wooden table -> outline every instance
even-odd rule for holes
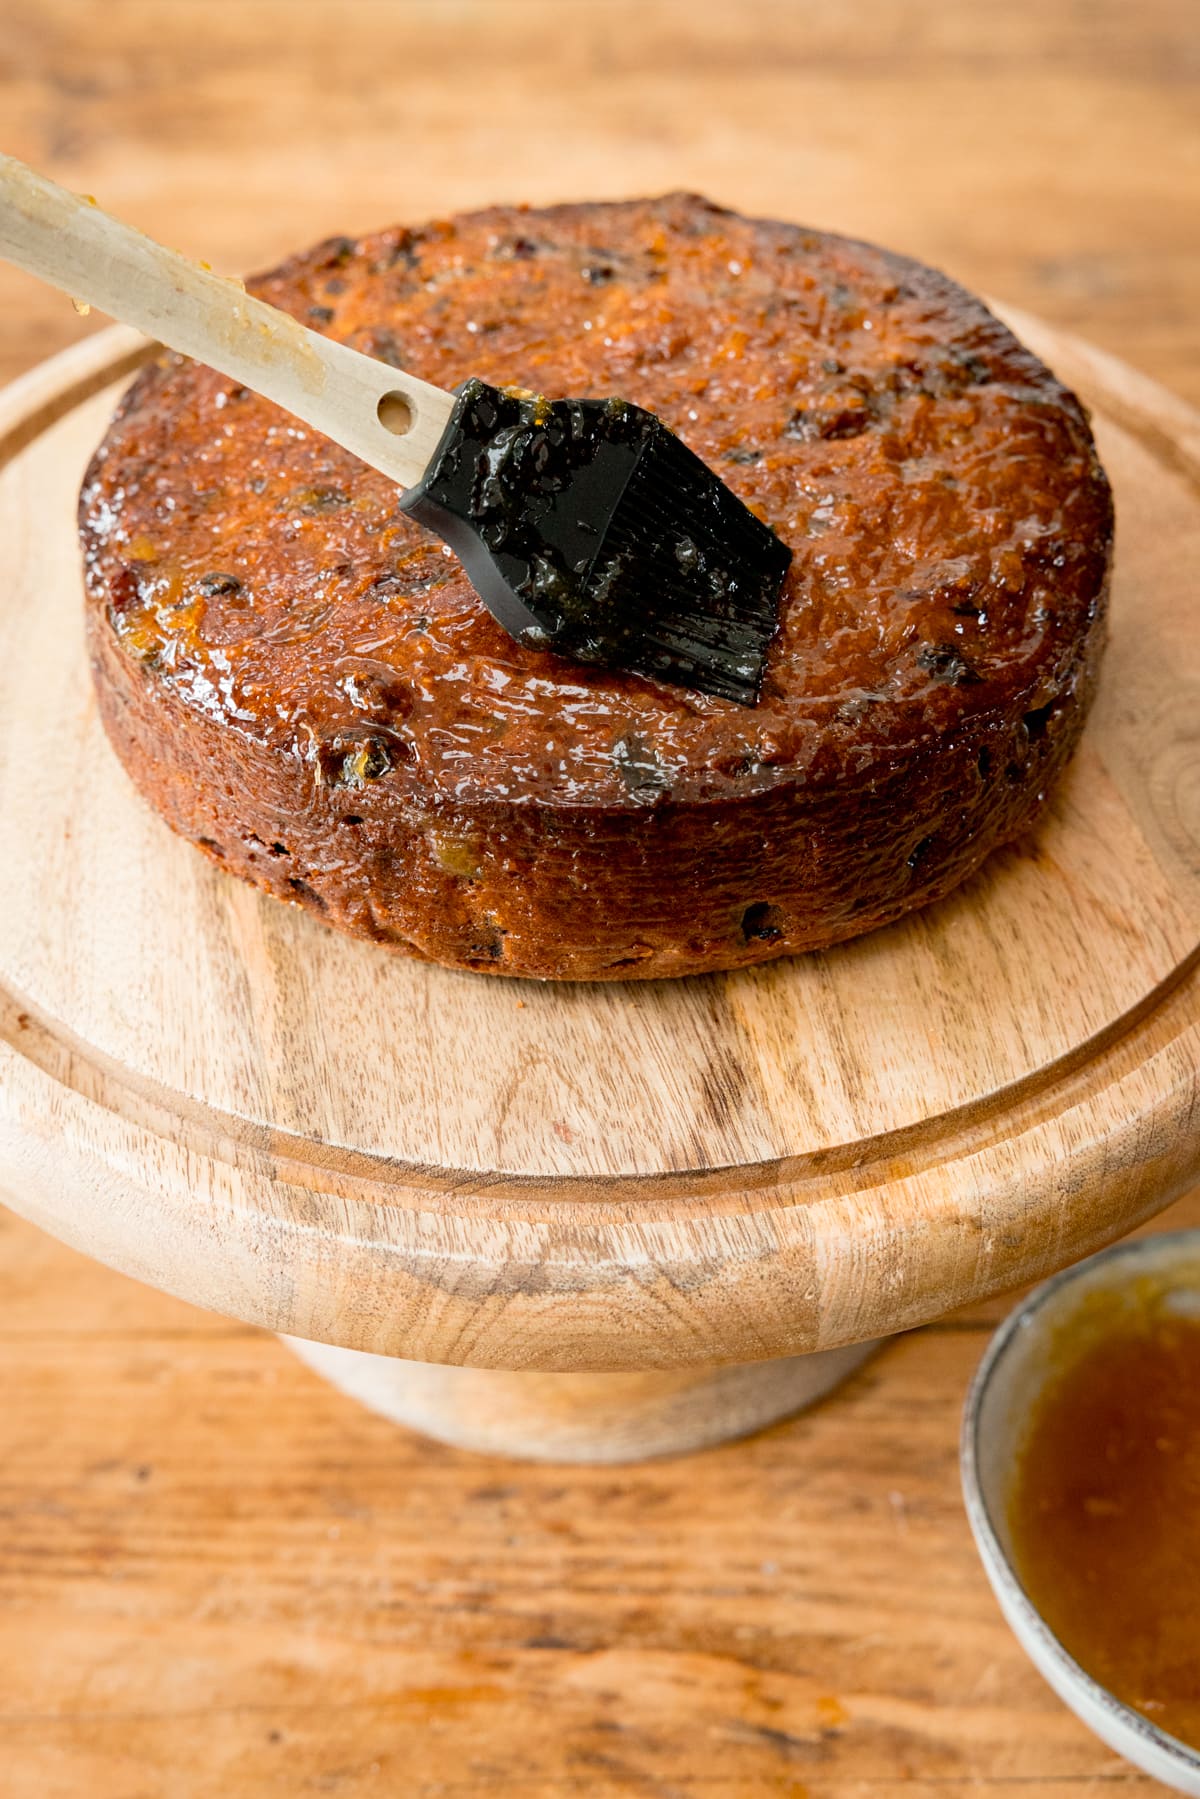
[[[749,1442],[683,1461],[612,1472],[481,1461],[403,1434],[339,1398],[270,1339],[135,1286],[6,1218],[0,1230],[0,1511],[0,1790],[16,1799],[408,1794],[793,1795],[1073,1794],[1151,1788],[1090,1738],[1044,1689],[1002,1624],[972,1552],[957,1498],[956,1431],[962,1392],[998,1306],[899,1339],[823,1407]],[[0,115],[8,148],[220,268],[259,266],[314,237],[500,197],[554,198],[695,185],[726,201],[879,237],[1085,335],[1199,402],[1200,50],[1189,0],[1104,8],[1029,0],[992,10],[901,0],[855,6],[556,0],[105,3],[8,0],[0,46]],[[0,268],[0,375],[6,379],[87,329],[63,300]],[[487,96],[459,99],[452,83],[487,76]],[[1200,1195],[1161,1221],[1200,1223]]]

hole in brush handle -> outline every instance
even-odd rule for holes
[[[415,421],[415,411],[407,397],[399,391],[389,391],[380,398],[377,407],[377,416],[381,424],[394,435],[403,436],[412,431]]]

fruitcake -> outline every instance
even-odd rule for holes
[[[938,272],[868,244],[675,196],[621,203],[499,208],[325,243],[249,283],[252,291],[318,330],[448,389],[474,375],[556,397],[620,395],[660,415],[793,550],[760,702],[752,708],[517,644],[487,612],[449,550],[400,511],[395,484],[244,387],[183,357],[158,352],[134,381],[87,471],[80,499],[88,641],[101,715],[116,753],[148,803],[224,869],[358,937],[459,968],[551,979],[602,980],[699,974],[831,946],[940,898],[1031,824],[1078,741],[1101,658],[1113,522],[1110,491],[1081,405],[981,302]]]

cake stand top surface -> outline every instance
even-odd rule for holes
[[[1032,320],[1009,316],[1015,328],[1087,401],[1117,497],[1118,535],[1110,643],[1085,741],[1042,826],[938,907],[832,952],[681,982],[548,986],[445,971],[342,937],[215,871],[141,805],[103,739],[84,656],[74,510],[82,469],[143,346],[122,330],[89,340],[0,395],[0,523],[8,573],[0,604],[0,1180],[18,1207],[97,1255],[203,1303],[309,1336],[435,1360],[518,1367],[644,1367],[782,1354],[891,1330],[1072,1259],[1166,1202],[1200,1171],[1200,1133],[1191,1118],[1200,1064],[1200,509],[1200,419],[1158,387]]]

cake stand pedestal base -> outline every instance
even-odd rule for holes
[[[351,1397],[393,1421],[458,1448],[543,1461],[587,1463],[623,1463],[690,1452],[743,1436],[804,1408],[827,1394],[871,1355],[881,1340],[800,1356],[718,1368],[626,1373],[507,1372],[421,1363],[285,1336],[280,1339],[315,1371]]]

